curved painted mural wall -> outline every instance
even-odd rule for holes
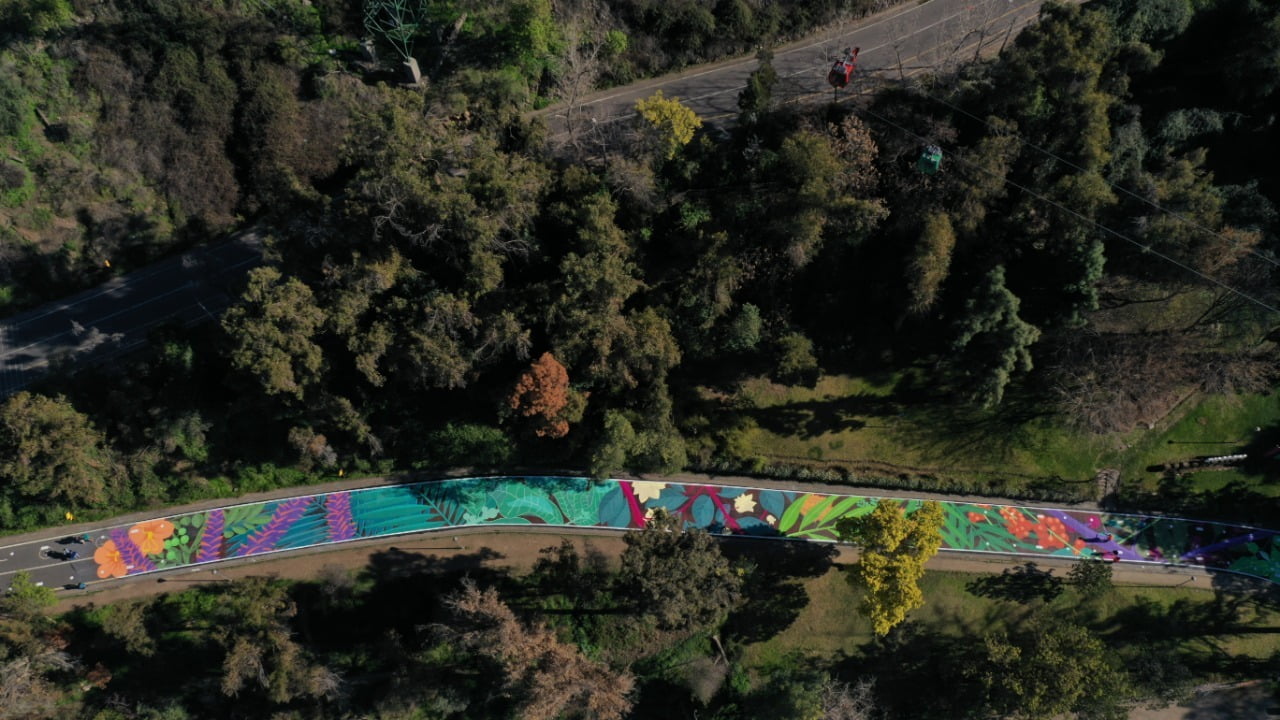
[[[176,515],[110,529],[94,553],[99,578],[119,577],[332,543],[452,528],[510,525],[539,525],[627,530],[640,528],[658,507],[684,518],[686,526],[723,534],[833,542],[835,521],[868,513],[882,498],[733,486],[559,477],[489,477],[450,479],[312,495]],[[1228,524],[1181,519],[1003,505],[942,502],[947,519],[943,529],[943,550],[1062,557],[1096,557],[1115,561],[1196,566],[1245,574],[1280,583],[1280,548],[1275,531]],[[912,512],[920,502],[885,498]]]

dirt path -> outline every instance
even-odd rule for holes
[[[414,565],[427,571],[449,571],[475,569],[502,569],[518,575],[531,569],[543,548],[557,545],[563,537],[571,540],[582,549],[590,547],[616,564],[625,546],[622,532],[599,529],[569,529],[563,528],[494,530],[481,528],[373,539],[336,546],[323,546],[282,554],[222,562],[215,567],[205,567],[127,578],[102,590],[65,595],[55,609],[60,612],[88,604],[104,604],[173,591],[189,584],[197,584],[266,575],[291,579],[315,579],[323,567],[333,565],[358,571],[389,555],[420,558]],[[1066,571],[1074,562],[1067,558],[1028,558],[1003,554],[979,554],[943,552],[928,563],[930,570],[973,573],[998,573],[1034,560],[1039,566]],[[1215,576],[1204,571],[1120,564],[1114,567],[1114,582],[1127,585],[1189,587],[1211,591]],[[768,552],[777,539],[725,538],[721,540],[751,551]],[[836,564],[850,564],[858,560],[857,548],[837,545]]]

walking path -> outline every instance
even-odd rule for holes
[[[659,507],[683,518],[688,526],[727,536],[833,542],[838,519],[868,514],[880,498],[811,487],[762,487],[763,483],[718,485],[703,478],[591,481],[583,477],[505,477],[457,478],[290,496],[127,521],[87,532],[92,544],[58,543],[45,536],[0,547],[0,583],[6,587],[15,570],[26,569],[45,584],[60,586],[93,585],[141,575],[308,548],[432,531],[443,532],[504,527],[617,531],[640,528]],[[1275,531],[1222,523],[1101,512],[1097,510],[1003,504],[955,499],[942,501],[946,520],[942,531],[944,551],[1007,557],[1034,557],[1067,560],[1094,557],[1166,571],[1190,568],[1224,571],[1280,582],[1280,562]],[[920,499],[884,498],[914,511]],[[64,561],[50,554],[78,550],[80,557]]]

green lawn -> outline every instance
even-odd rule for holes
[[[1123,457],[1122,471],[1129,477],[1142,477],[1153,481],[1159,474],[1146,471],[1146,466],[1188,459],[1200,455],[1230,454],[1240,452],[1247,446],[1274,445],[1279,439],[1276,428],[1280,426],[1280,400],[1273,395],[1255,394],[1231,397],[1208,397],[1186,409],[1167,429],[1147,433],[1136,439],[1130,452]],[[1216,489],[1235,479],[1257,482],[1258,478],[1235,471],[1214,471],[1195,473],[1196,484],[1205,489]],[[1280,488],[1261,484],[1257,490],[1280,495]],[[1262,427],[1262,433],[1255,432],[1256,427]]]
[[[1202,617],[1215,600],[1210,590],[1170,587],[1117,586],[1108,594],[1092,603],[1098,620],[1093,626],[1106,636],[1117,629],[1144,625],[1155,632],[1182,638],[1183,649],[1192,653],[1265,658],[1280,650],[1280,613],[1247,605],[1234,624],[1244,631],[1230,634],[1202,634],[1196,623],[1185,619]],[[837,566],[823,575],[803,582],[809,601],[792,624],[769,639],[744,647],[742,665],[757,670],[775,665],[797,652],[831,661],[855,652],[857,648],[873,639],[869,622],[857,612],[858,593],[848,581],[846,572]],[[976,596],[965,589],[967,584],[982,575],[929,571],[921,584],[927,604],[909,615],[909,620],[922,623],[932,632],[954,635],[981,634],[1001,628],[1023,606]],[[1081,601],[1069,588],[1049,605],[1058,611],[1074,611]]]
[[[827,374],[813,387],[781,385],[759,377],[742,382],[736,403],[756,424],[742,435],[749,454],[776,462],[796,462],[820,466],[841,465],[851,468],[855,475],[894,474],[895,468],[932,476],[941,490],[959,484],[999,487],[1023,485],[1053,477],[1085,483],[1102,467],[1119,468],[1126,479],[1138,479],[1152,488],[1161,476],[1147,467],[1203,455],[1235,453],[1252,441],[1261,444],[1280,441],[1280,402],[1272,395],[1190,398],[1153,429],[1140,428],[1127,433],[1101,436],[1068,429],[1030,402],[1021,417],[1016,409],[995,414],[911,404],[894,396],[902,375],[873,379]],[[1256,485],[1261,479],[1233,471],[1198,472],[1194,480],[1201,488],[1212,489],[1238,478]],[[1260,485],[1260,491],[1280,496],[1280,486]]]

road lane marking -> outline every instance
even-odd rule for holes
[[[786,50],[781,53],[780,57],[807,50],[832,41],[833,37],[842,37],[871,28],[888,21],[894,20],[932,4],[935,0],[926,1],[864,26],[860,26],[842,34],[837,32],[830,38]],[[749,63],[753,58],[748,57],[719,67],[714,67],[687,75],[681,75],[662,82],[660,78],[653,78],[658,82],[650,87],[659,88],[673,82],[692,79],[731,68],[736,65]],[[579,107],[584,107],[622,96],[640,89],[633,86],[627,86],[610,95],[581,103]],[[544,114],[551,114],[548,109]]]
[[[98,291],[81,298],[68,301],[41,314],[28,317],[16,316],[22,319],[10,326],[23,325],[69,309],[112,292],[129,289],[139,281],[149,279],[164,272],[174,270],[174,265],[180,265],[185,259],[203,255],[210,256],[238,245],[247,246],[239,240],[229,240],[222,244],[199,249],[174,258],[169,258],[108,281],[103,285],[116,284],[109,287],[99,286]],[[259,252],[256,258],[250,258],[249,262],[262,259]],[[246,263],[242,262],[231,267],[238,267]]]
[[[1035,8],[1036,12],[1028,17],[1021,25],[1017,26],[1017,30],[1024,28],[1038,17],[1038,8],[1044,3],[1039,0],[1033,0],[1026,3],[1012,7],[1001,14],[985,22],[983,27],[992,27],[998,22],[1013,14],[1018,13],[1028,8]],[[628,120],[635,116],[632,112],[605,118],[592,118],[593,123],[597,125],[614,123]],[[746,85],[744,84],[687,99],[690,102],[744,89]],[[787,78],[794,78],[827,66],[825,59],[822,64],[814,64],[804,69],[786,74],[780,77]],[[944,46],[946,42],[941,42],[904,59],[903,62],[917,59]],[[842,36],[842,42],[849,41],[855,33],[859,33],[865,29],[893,18],[887,18],[871,25],[854,29]],[[959,16],[965,13],[957,13],[911,33],[907,38],[941,23]],[[704,120],[716,120],[734,116],[739,113],[723,113],[715,115],[699,116]],[[698,74],[673,79],[672,81],[685,79],[712,72],[724,70],[729,66],[713,68]],[[836,38],[832,38],[821,42],[816,42],[804,47],[791,50],[787,54],[803,49],[810,49],[826,42],[830,42]],[[825,91],[812,91],[806,95],[797,96],[802,99],[825,94]],[[883,43],[863,52],[866,53],[892,45],[892,43]],[[891,65],[870,69],[876,71],[895,68],[900,63],[895,63]],[[957,48],[953,55],[972,46],[966,43]],[[558,138],[569,134],[569,130],[564,130],[551,137]],[[798,98],[792,98],[779,104],[786,104],[796,102]],[[619,92],[609,97],[618,97],[627,93]],[[909,76],[924,71],[914,69]],[[580,109],[592,103],[585,103],[579,106]],[[893,17],[900,17],[907,13],[903,12]],[[979,42],[984,42],[988,39],[984,36]],[[967,35],[971,35],[975,31],[970,31]],[[995,34],[990,39],[994,41]]]
[[[194,286],[190,281],[183,285],[147,299],[143,301],[117,311],[108,315],[97,318],[92,326],[96,328],[99,323],[132,311],[142,306],[151,304],[171,295],[177,294]],[[74,328],[39,338],[23,346],[10,351],[0,356],[0,360],[32,347],[45,343],[50,340],[77,332]]]
[[[901,63],[907,63],[921,58],[943,47],[949,43],[942,42],[922,50],[891,65],[866,68],[864,72],[868,75],[879,72],[892,71]],[[779,105],[797,104],[820,97],[826,97],[828,90],[807,91],[801,90],[801,94],[779,101]],[[987,25],[992,25],[1010,15],[1037,4],[1033,1],[1013,8],[991,20]],[[1013,29],[1021,30],[1036,20],[1038,14],[1025,17],[1018,16],[1014,21],[1023,21]],[[737,111],[701,117],[706,121],[712,121],[738,116]],[[956,48],[952,55],[960,54],[974,47],[974,42],[966,40],[963,44]],[[910,77],[935,68],[928,67],[914,69],[908,73],[904,73],[904,77]],[[598,122],[605,123],[630,119],[630,114]],[[982,37],[976,42],[980,45],[985,44],[989,41],[994,42],[996,35],[991,37]],[[790,74],[784,77],[796,77],[800,72]],[[737,90],[745,86],[731,88]],[[816,65],[808,71],[821,66]],[[856,96],[850,95],[846,100]]]
[[[738,85],[697,96],[682,99],[682,102],[691,103],[726,93],[743,90],[746,85]],[[965,14],[965,11],[961,11],[930,24],[916,29],[905,35],[901,39],[912,37],[931,28]],[[792,72],[780,75],[779,78],[792,78],[813,72],[815,68],[824,67],[831,60],[824,60],[821,66],[814,64]],[[867,49],[861,50],[860,54],[865,55],[893,44],[891,41]],[[803,49],[811,49],[822,42],[803,48],[797,48],[796,51]],[[860,32],[864,27],[848,33]],[[847,35],[845,41],[849,41]],[[791,54],[792,50],[786,53]]]

